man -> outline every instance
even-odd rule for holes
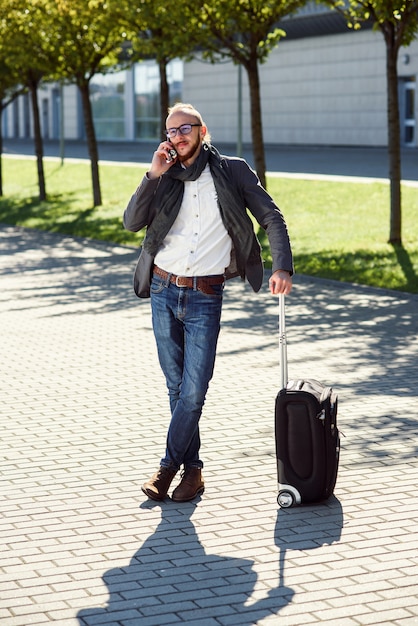
[[[247,278],[255,292],[260,289],[263,279],[263,268],[259,245],[246,209],[248,208],[268,234],[274,264],[269,286],[272,294],[289,293],[292,287],[293,262],[287,229],[281,212],[261,185],[256,175],[243,159],[221,156],[211,144],[209,133],[200,113],[190,104],[178,103],[169,110],[166,125],[167,140],[162,142],[154,153],[150,168],[124,212],[124,227],[135,232],[146,226],[147,230],[134,278],[135,293],[140,297],[151,297],[152,320],[160,364],[166,379],[171,412],[165,455],[161,460],[159,469],[141,488],[151,500],[164,500],[177,471],[184,466],[181,481],[172,493],[172,500],[179,502],[191,501],[205,490],[202,472],[203,463],[199,455],[200,444],[199,421],[214,366],[217,341],[220,327],[223,288],[225,279],[238,275]]]

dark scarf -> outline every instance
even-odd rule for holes
[[[260,249],[240,191],[233,183],[232,178],[226,168],[227,163],[213,146],[204,143],[197,158],[191,166],[185,169],[179,163],[175,163],[163,176],[166,184],[159,186],[156,193],[156,213],[152,222],[148,227],[143,246],[151,256],[155,256],[164,239],[168,233],[179,212],[184,192],[184,182],[197,180],[208,163],[214,182],[223,223],[234,244],[238,271],[241,276],[245,276],[245,267],[252,253],[256,256]]]

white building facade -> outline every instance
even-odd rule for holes
[[[264,64],[259,66],[264,142],[268,144],[329,145],[352,146],[387,146],[387,100],[386,49],[382,32],[369,29],[352,31],[336,23],[334,29],[343,32],[330,32],[316,36],[303,36],[303,32],[312,33],[311,29],[295,29],[295,36],[283,38]],[[215,142],[235,142],[237,134],[237,113],[242,108],[242,139],[244,143],[251,143],[250,114],[247,75],[232,64],[211,65],[193,61],[184,67],[183,99],[193,103],[204,116]],[[398,62],[398,81],[400,104],[401,140],[403,146],[418,147],[418,133],[415,128],[418,111],[416,92],[416,77],[418,73],[418,40],[414,40],[410,46],[400,51]],[[238,106],[240,79],[242,83],[242,107]]]
[[[260,76],[264,143],[269,144],[372,146],[387,146],[387,115],[386,50],[382,33],[369,29],[349,30],[342,21],[316,5],[307,9],[298,17],[282,23],[288,34],[260,67]],[[197,60],[184,64],[178,60],[170,63],[168,73],[171,101],[181,100],[193,103],[202,114],[207,123],[215,143],[236,143],[239,135],[243,143],[251,143],[249,92],[246,72],[229,62],[213,65]],[[157,64],[147,60],[128,70],[109,75],[95,77],[91,84],[91,97],[98,140],[138,141],[159,139],[159,78]],[[61,87],[56,84],[43,86],[39,93],[43,138],[48,139],[84,139],[81,103],[77,88],[73,85]],[[400,51],[398,65],[402,146],[418,147],[416,81],[418,70],[418,40],[414,40],[410,46]],[[21,96],[7,108],[3,116],[2,129],[4,137],[25,138],[34,136],[28,96]]]

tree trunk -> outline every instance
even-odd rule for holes
[[[0,197],[4,196],[3,195],[3,185],[2,168],[2,164],[3,144],[2,123],[2,119],[4,107],[3,107],[1,101],[0,104]]]
[[[167,62],[165,59],[159,61],[160,85],[160,123],[161,137],[165,140],[165,132],[167,113],[169,105],[169,87],[167,77]]]
[[[266,188],[266,169],[262,125],[260,86],[258,66],[258,61],[256,56],[252,55],[245,66],[248,76],[250,95],[251,127],[253,147],[253,152],[255,167],[257,174],[263,187]]]
[[[46,201],[46,189],[43,162],[43,141],[41,132],[40,115],[37,94],[39,79],[29,75],[28,81],[28,85],[31,96],[32,111],[33,115],[34,135],[35,152],[36,156],[38,176],[39,196],[40,201]]]
[[[98,150],[93,119],[89,90],[89,81],[84,81],[77,85],[81,94],[85,128],[86,134],[87,144],[91,167],[93,195],[93,202],[94,206],[100,206],[102,202],[100,183],[98,160]]]
[[[390,230],[389,243],[394,244],[401,244],[401,150],[399,106],[397,66],[398,48],[393,33],[385,33],[386,49],[387,97],[388,141],[389,168],[390,188]]]

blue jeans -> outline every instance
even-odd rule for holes
[[[199,457],[200,442],[199,423],[209,383],[213,374],[220,323],[222,304],[223,284],[213,286],[216,295],[208,295],[196,290],[177,286],[159,277],[154,275],[151,286],[152,323],[161,367],[166,379],[171,413],[171,419],[168,431],[165,456],[160,465],[178,470],[181,466],[202,468],[203,464]]]

